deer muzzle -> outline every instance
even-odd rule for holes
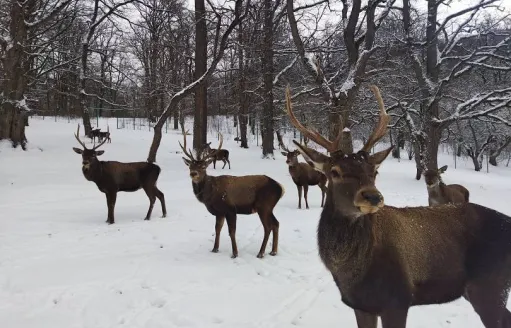
[[[382,194],[374,187],[365,187],[360,189],[357,193],[355,197],[354,204],[364,214],[369,214],[376,213],[380,208],[384,206],[384,198]]]

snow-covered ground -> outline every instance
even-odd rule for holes
[[[341,303],[339,292],[318,257],[315,236],[320,209],[321,194],[318,187],[312,187],[309,196],[310,210],[298,210],[296,189],[289,175],[283,156],[278,152],[275,160],[260,159],[260,150],[254,145],[248,150],[238,148],[231,135],[225,135],[224,147],[231,151],[232,170],[208,169],[210,174],[267,174],[286,186],[286,193],[274,211],[280,223],[279,255],[256,259],[264,231],[257,216],[238,216],[237,235],[239,258],[232,260],[227,227],[223,229],[219,254],[211,253],[214,235],[214,219],[193,195],[187,169],[178,152],[181,135],[173,130],[164,135],[157,159],[162,171],[158,183],[166,198],[168,217],[162,220],[160,203],[156,202],[151,221],[143,221],[149,203],[144,191],[119,194],[116,207],[116,225],[109,226],[105,222],[107,212],[105,196],[81,175],[81,157],[70,149],[78,145],[72,134],[76,131],[76,122],[31,119],[27,134],[30,141],[30,151],[12,150],[6,144],[0,147],[0,327],[23,328],[201,327],[311,327],[356,327],[353,311]],[[441,155],[439,165],[450,165],[444,179],[448,183],[461,182],[471,191],[471,200],[511,215],[511,207],[504,196],[511,192],[511,169],[504,167],[492,168],[490,173],[473,171],[470,162],[458,162],[458,169],[454,169],[451,155]],[[425,181],[416,181],[413,161],[388,158],[381,167],[377,185],[384,195],[387,205],[427,205]],[[414,307],[409,314],[408,327],[448,327],[459,328],[482,327],[480,320],[466,301],[460,300],[446,305]],[[109,120],[113,143],[104,145],[104,160],[137,161],[146,159],[153,132],[145,130],[115,130],[115,120]],[[99,126],[107,127],[104,119]]]

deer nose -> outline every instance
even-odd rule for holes
[[[193,177],[197,176],[198,175],[197,172],[190,172],[190,176]]]
[[[382,198],[381,194],[373,192],[362,192],[362,197],[367,201],[373,206],[377,206],[382,200]]]

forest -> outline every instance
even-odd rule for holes
[[[368,85],[375,84],[380,88],[391,120],[389,127],[389,143],[396,145],[391,156],[415,160],[418,180],[425,168],[436,169],[439,147],[446,144],[457,157],[470,157],[477,172],[483,169],[485,159],[492,165],[507,165],[511,156],[511,13],[501,0],[485,0],[459,2],[451,0],[398,1],[394,0],[303,0],[194,0],[0,0],[1,58],[0,138],[25,149],[28,141],[24,130],[30,129],[30,115],[80,117],[86,134],[91,132],[94,117],[135,117],[145,120],[155,134],[146,160],[154,163],[162,135],[162,127],[170,122],[173,129],[182,129],[185,116],[193,116],[193,149],[200,150],[207,143],[207,116],[218,115],[227,116],[236,129],[240,148],[257,147],[248,142],[247,135],[260,133],[262,158],[271,158],[281,144],[280,131],[292,128],[284,110],[285,88],[290,86],[295,113],[310,127],[333,138],[342,129],[341,150],[352,153],[354,141],[362,141],[377,121],[378,111]]]

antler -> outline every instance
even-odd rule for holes
[[[330,152],[333,152],[337,150],[339,142],[342,137],[342,128],[340,128],[337,138],[333,142],[323,137],[322,135],[315,131],[307,128],[302,125],[298,120],[294,114],[292,109],[290,91],[289,85],[286,89],[286,109],[289,117],[292,124],[307,137]]]
[[[373,131],[365,145],[363,146],[362,151],[369,152],[372,147],[386,134],[387,130],[387,126],[390,120],[390,116],[386,112],[383,100],[378,87],[374,85],[370,85],[370,89],[374,94],[378,103],[379,107],[380,116],[379,117],[379,121],[376,127]]]
[[[77,131],[74,135],[76,139],[84,149],[88,149],[85,145],[80,139],[79,136],[80,125],[79,123],[77,127]]]
[[[186,149],[186,135],[188,134],[188,130],[184,131],[184,129],[183,128],[182,133],[184,137],[184,146],[178,141],[179,144],[184,153],[187,157],[193,161],[196,161],[190,149],[188,152]]]

